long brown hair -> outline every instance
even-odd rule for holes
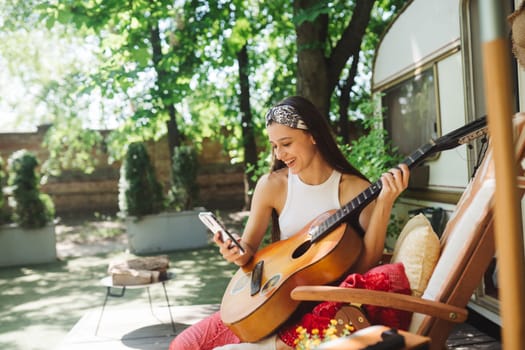
[[[336,142],[332,131],[327,121],[313,104],[306,98],[299,96],[291,96],[279,102],[276,106],[287,105],[294,107],[308,128],[307,132],[311,134],[315,141],[321,155],[331,167],[340,172],[357,176],[367,181],[369,181],[360,171],[350,164],[341,151]],[[280,239],[280,229],[278,223],[278,217],[277,212],[273,209],[272,216],[272,241],[276,241]],[[286,167],[284,162],[277,159],[274,152],[272,150],[272,163],[271,170],[274,171]]]

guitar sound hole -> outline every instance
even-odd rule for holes
[[[292,255],[293,258],[296,259],[300,257],[305,254],[308,249],[310,248],[311,244],[312,244],[310,240],[308,241],[306,241],[296,248]]]

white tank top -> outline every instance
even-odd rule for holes
[[[300,231],[305,225],[321,214],[329,210],[340,208],[339,195],[339,184],[341,176],[339,172],[334,170],[331,175],[324,183],[317,185],[309,185],[302,182],[298,175],[292,174],[289,170],[288,179],[287,198],[283,209],[279,217],[279,225],[281,233],[281,239],[285,239]]]

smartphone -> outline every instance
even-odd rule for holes
[[[239,249],[241,255],[245,253],[244,249],[237,240],[224,226],[215,216],[212,212],[199,212],[199,218],[207,227],[212,233],[220,232],[222,241],[224,242],[231,239],[233,245],[236,245]]]

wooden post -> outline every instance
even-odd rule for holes
[[[517,195],[517,162],[515,158],[513,143],[512,118],[513,113],[511,98],[513,94],[510,77],[510,54],[509,45],[504,28],[506,19],[503,12],[501,0],[480,0],[480,16],[484,75],[485,91],[488,119],[489,132],[491,136],[494,155],[496,183],[496,189],[494,210],[495,216],[495,238],[498,261],[498,278],[500,302],[500,309],[502,321],[502,343],[505,350],[516,350],[523,349],[523,341],[522,337],[525,333],[524,320],[525,310],[523,298],[525,291],[524,277],[525,273],[524,246],[521,220],[520,199]]]

